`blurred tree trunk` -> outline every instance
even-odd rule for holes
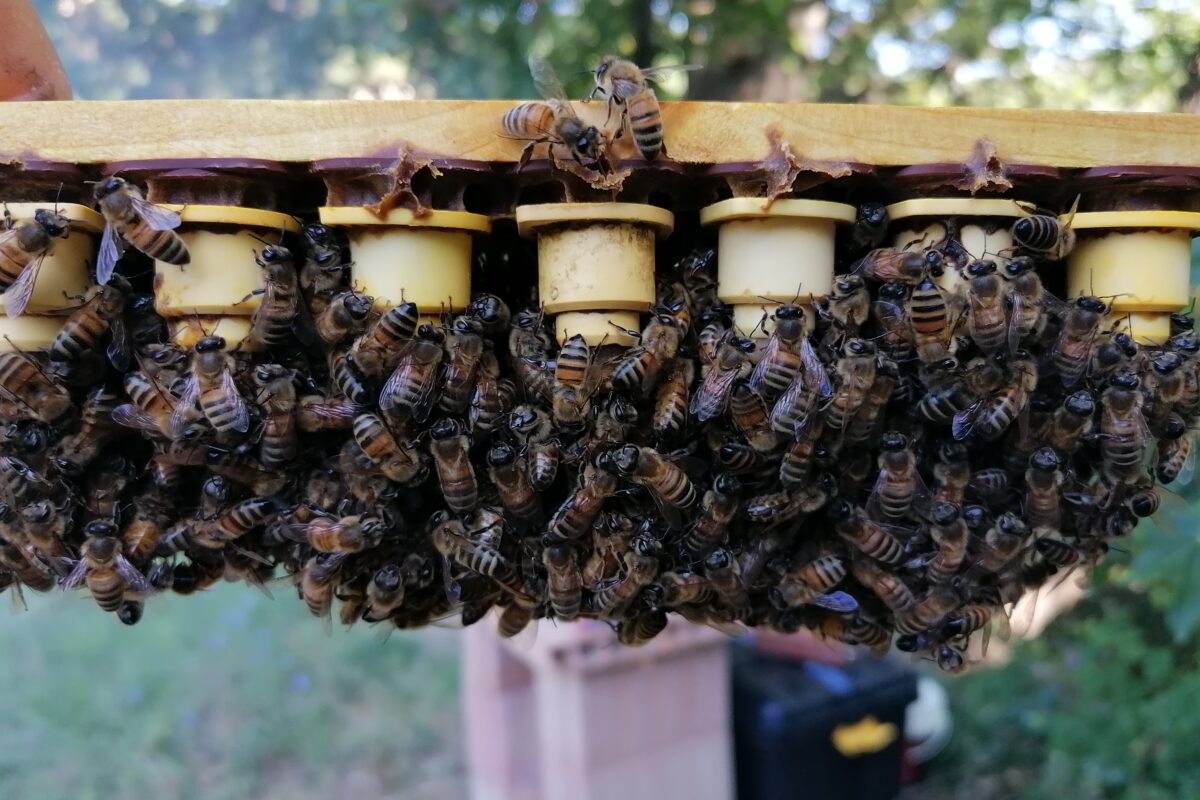
[[[636,43],[634,59],[635,63],[641,66],[651,66],[657,52],[653,42],[653,21],[650,0],[634,0],[631,4],[633,33]]]

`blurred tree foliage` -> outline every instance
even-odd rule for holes
[[[528,97],[533,91],[524,63],[530,50],[547,55],[568,81],[569,92],[585,94],[589,81],[582,73],[609,51],[635,58],[641,63],[697,63],[706,70],[666,83],[665,95],[693,98],[1170,110],[1197,106],[1200,95],[1200,11],[1191,0],[641,0],[133,0],[35,0],[81,98],[208,97]]]

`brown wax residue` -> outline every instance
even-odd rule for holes
[[[626,179],[632,172],[631,168],[619,169],[612,168],[607,162],[602,162],[601,166],[606,168],[598,170],[587,167],[571,159],[560,160],[551,149],[550,157],[554,166],[563,171],[578,177],[593,189],[601,191],[611,191],[614,195],[621,190]]]
[[[412,188],[414,177],[424,169],[428,169],[433,178],[441,177],[442,173],[434,166],[431,159],[417,157],[407,145],[401,145],[398,152],[398,161],[392,171],[393,186],[377,203],[363,206],[366,210],[381,220],[385,219],[390,211],[395,208],[408,208],[417,219],[429,215],[431,209],[423,204]]]
[[[767,209],[778,198],[790,192],[805,190],[833,178],[843,177],[854,172],[851,164],[846,162],[812,159],[795,152],[777,127],[771,126],[766,132],[770,147],[767,157],[754,168],[740,175],[729,175],[728,182],[734,197],[767,197]]]
[[[1008,177],[1005,165],[998,156],[995,145],[985,137],[977,141],[972,155],[962,164],[963,174],[961,178],[953,183],[955,187],[974,194],[983,191],[1004,191],[1012,188],[1012,182]]]

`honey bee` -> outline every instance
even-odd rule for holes
[[[830,319],[841,331],[850,336],[858,336],[862,325],[869,316],[871,307],[871,298],[862,277],[853,274],[835,275],[832,292],[817,307],[821,314]]]
[[[702,556],[721,543],[740,506],[741,483],[734,474],[720,473],[714,480],[712,486],[702,497],[698,516],[685,532],[681,542],[684,551],[693,556]]]
[[[742,578],[738,560],[726,548],[716,548],[710,552],[704,560],[704,568],[709,584],[721,603],[737,614],[745,612],[750,607],[750,597]]]
[[[96,184],[94,194],[95,200],[106,222],[96,265],[96,277],[99,284],[108,284],[126,243],[156,261],[182,266],[190,263],[190,256],[186,245],[175,231],[181,223],[179,215],[145,200],[140,190],[119,177],[111,177]]]
[[[21,352],[1,352],[0,357],[0,397],[16,405],[19,410],[15,416],[31,417],[52,425],[62,422],[73,409],[70,394],[48,377],[39,364],[32,356]]]
[[[548,143],[550,157],[555,158],[554,147],[565,147],[573,159],[581,165],[585,159],[594,163],[601,158],[605,144],[600,132],[595,126],[585,125],[572,108],[557,76],[549,64],[539,57],[530,55],[529,66],[536,88],[545,100],[521,103],[505,113],[502,119],[502,129],[506,137],[530,141],[523,150],[519,162],[519,169],[527,165],[537,144]]]
[[[891,564],[899,564],[905,557],[905,545],[892,531],[897,529],[870,520],[863,510],[842,499],[832,501],[829,512],[834,525],[834,531],[864,553],[884,563]]]
[[[686,329],[678,325],[669,314],[658,313],[653,315],[644,330],[636,336],[640,346],[629,349],[617,364],[611,378],[612,388],[646,395],[655,388],[660,370],[675,358]]]
[[[876,349],[873,343],[859,339],[848,339],[842,349],[842,357],[837,364],[835,387],[829,403],[825,408],[825,420],[831,428],[840,432],[845,430],[849,422],[866,399],[869,390],[874,383],[876,367]]]
[[[828,449],[820,442],[823,426],[819,419],[814,419],[807,424],[788,447],[783,456],[779,466],[779,476],[781,484],[788,489],[799,487],[807,483],[814,467],[818,462],[830,460],[831,455]]]
[[[934,628],[960,607],[960,599],[957,591],[950,586],[936,585],[929,588],[926,594],[918,600],[903,614],[896,618],[896,627],[899,632],[905,634],[917,634]]]
[[[36,284],[42,262],[53,246],[54,240],[67,237],[70,230],[70,221],[55,210],[37,209],[32,219],[11,226],[11,220],[6,218],[7,228],[0,232],[0,287],[5,293],[4,299],[7,316],[20,316],[26,307]]]
[[[590,398],[593,388],[594,373],[590,349],[584,338],[577,334],[566,341],[559,352],[554,373],[554,386],[551,401],[552,419],[558,426],[572,431],[580,429],[585,425],[585,418],[590,410]]]
[[[971,478],[971,467],[967,448],[958,442],[946,441],[939,444],[937,460],[934,464],[932,470],[935,485],[933,498],[934,502],[944,502],[954,504],[961,504],[965,497],[965,492]]]
[[[354,291],[344,291],[333,297],[323,312],[314,319],[315,331],[327,347],[334,347],[361,333],[367,324],[367,319],[372,309],[373,299]]]
[[[452,418],[441,418],[430,429],[430,449],[442,494],[451,511],[458,514],[469,513],[478,503],[478,485],[473,467],[468,456],[468,442],[462,423]]]
[[[422,470],[423,464],[417,452],[410,446],[400,444],[380,417],[371,413],[364,413],[355,418],[353,425],[353,436],[367,458],[390,480],[403,484],[411,482]]]
[[[677,358],[671,364],[657,390],[651,420],[651,429],[660,445],[675,440],[684,432],[687,422],[689,399],[689,391],[695,377],[695,362],[689,358]]]
[[[794,490],[784,490],[755,496],[747,499],[741,513],[752,522],[776,525],[788,522],[804,514],[810,514],[822,508],[836,492],[837,488],[836,480],[831,473],[824,473],[818,480]]]
[[[560,458],[559,444],[552,438],[553,428],[549,415],[534,406],[523,404],[515,408],[510,416],[509,427],[515,439],[525,448],[527,465],[531,482],[537,491],[546,491],[557,477]]]
[[[855,222],[850,231],[850,241],[852,249],[859,250],[878,246],[884,238],[890,221],[885,204],[874,202],[860,204],[857,210]]]
[[[928,506],[929,493],[918,470],[916,454],[909,444],[908,438],[896,431],[890,431],[883,434],[879,442],[880,452],[878,459],[879,474],[867,504],[867,511],[873,519],[880,521],[893,521],[906,519],[913,510],[919,512]]]
[[[668,517],[676,516],[675,511],[688,508],[696,502],[695,488],[685,472],[664,456],[651,448],[632,445],[626,445],[602,455],[601,459],[611,466],[613,472],[646,488]]]
[[[987,354],[1000,352],[1008,343],[1007,311],[1005,305],[1005,291],[1003,282],[996,272],[996,264],[991,261],[973,261],[966,269],[967,281],[965,285],[967,329],[973,342]]]
[[[956,414],[952,424],[952,434],[957,441],[976,436],[986,440],[998,438],[1019,418],[1024,422],[1030,395],[1036,388],[1038,379],[1037,363],[1027,351],[1016,351],[1011,362],[1011,379],[994,392],[982,397],[966,409]]]
[[[112,415],[118,404],[119,397],[115,391],[104,385],[100,385],[89,392],[81,406],[80,413],[80,427],[75,433],[60,440],[55,450],[56,457],[67,460],[80,467],[85,467],[97,458],[104,447],[121,436],[121,430],[113,420]]]
[[[1147,458],[1153,441],[1142,413],[1144,399],[1139,389],[1140,383],[1137,377],[1128,373],[1119,373],[1109,378],[1109,385],[1103,392],[1100,399],[1101,410],[1099,428],[1102,435],[1100,446],[1103,459],[1103,471],[1106,478],[1111,484],[1127,484],[1139,481],[1145,472]]]
[[[935,363],[949,356],[950,341],[957,326],[957,310],[955,304],[927,274],[914,286],[908,296],[906,311],[911,330],[912,340],[919,358],[924,364]],[[978,322],[982,318],[977,309],[974,319]]]
[[[190,372],[183,393],[170,418],[169,430],[174,439],[183,436],[192,423],[191,413],[197,406],[214,429],[220,433],[236,432],[245,433],[249,428],[250,417],[248,409],[234,381],[230,358],[225,352],[226,342],[221,336],[206,336],[195,345]]]
[[[304,523],[290,523],[289,528],[298,541],[306,543],[319,553],[333,554],[338,553],[348,554],[362,552],[378,544],[384,532],[384,523],[379,518],[371,516],[352,515],[347,517],[318,516]]]
[[[844,562],[839,557],[827,555],[807,563],[783,576],[779,583],[768,592],[769,599],[773,606],[782,610],[796,608],[803,605],[813,605],[839,613],[852,613],[858,609],[858,601],[844,592],[835,592],[831,590],[844,579],[847,571]]]
[[[285,346],[292,340],[293,325],[299,310],[300,290],[291,252],[280,244],[266,245],[260,253],[256,253],[256,262],[263,270],[264,288],[252,291],[242,302],[257,294],[262,294],[261,303],[251,316],[250,338],[266,350],[273,350]]]
[[[342,247],[334,231],[319,223],[309,223],[304,226],[303,234],[306,246],[306,257],[298,276],[299,284],[313,317],[320,316],[339,287],[344,269],[342,262]]]
[[[439,408],[446,413],[459,414],[466,410],[474,389],[479,365],[483,352],[482,323],[472,317],[460,316],[454,320],[452,329],[446,338],[445,347],[447,355],[447,362],[442,379],[442,390],[439,400]]]
[[[599,467],[583,475],[581,483],[569,497],[556,509],[547,526],[547,541],[578,539],[590,530],[602,511],[605,501],[617,492],[618,484],[616,476],[603,467]]]
[[[556,616],[566,620],[574,619],[580,612],[582,594],[581,587],[581,577],[575,548],[567,542],[556,541],[548,544],[543,550],[543,560],[547,573],[547,597]]]
[[[983,547],[975,566],[979,570],[995,574],[1001,572],[1018,554],[1025,542],[1029,530],[1025,521],[1012,512],[1004,512],[987,531],[984,537]]]
[[[84,532],[87,537],[81,547],[79,561],[71,572],[63,581],[63,589],[69,589],[85,584],[98,606],[104,611],[113,612],[120,608],[127,592],[144,593],[150,590],[144,576],[130,563],[121,550],[122,540],[118,538],[116,525],[108,520],[94,520],[85,526]]]
[[[435,331],[423,327],[418,329],[418,336],[410,341],[398,363],[379,395],[379,408],[394,430],[406,429],[409,419],[421,424],[427,420],[437,394],[439,372],[443,351],[435,336]]]
[[[893,361],[881,354],[877,358],[874,380],[863,402],[855,413],[845,434],[845,442],[851,446],[859,446],[869,443],[877,435],[885,408],[892,397],[900,378],[899,366]]]
[[[298,440],[296,428],[296,393],[290,372],[280,365],[264,364],[253,369],[254,381],[259,389],[258,397],[263,411],[263,427],[259,457],[264,466],[268,468],[281,467],[293,461],[298,449]]]
[[[1108,312],[1108,306],[1096,297],[1079,297],[1066,313],[1061,331],[1051,351],[1050,361],[1064,386],[1070,389],[1078,384],[1091,360],[1093,345],[1098,335],[1103,318]]]
[[[729,402],[729,415],[735,426],[742,434],[750,446],[760,452],[766,453],[777,449],[779,443],[777,439],[763,398],[746,382],[737,382],[731,392]]]
[[[49,357],[51,361],[66,362],[76,361],[86,353],[94,350],[101,339],[106,333],[110,334],[106,354],[115,368],[122,372],[129,367],[130,347],[123,315],[129,284],[120,276],[105,286],[95,286],[89,289],[82,303],[67,319],[49,346]]]
[[[501,503],[512,517],[515,523],[533,529],[539,529],[545,520],[541,496],[535,490],[528,476],[527,468],[513,447],[504,443],[497,443],[490,448],[487,455],[488,471],[491,480],[496,489]]]
[[[932,505],[930,534],[937,548],[936,553],[927,565],[926,576],[931,584],[948,584],[960,570],[966,558],[970,534],[959,505],[943,501],[937,501]]]
[[[1046,432],[1046,443],[1061,454],[1072,452],[1079,442],[1091,433],[1096,406],[1095,400],[1092,394],[1085,390],[1080,390],[1066,397],[1061,406],[1055,410]]]
[[[335,587],[347,554],[339,551],[339,553],[319,553],[306,561],[300,573],[297,585],[298,591],[310,613],[317,618],[328,618],[332,609]]]
[[[898,282],[893,282],[880,285],[877,299],[870,303],[870,314],[880,332],[879,345],[891,358],[899,363],[907,362],[913,355],[913,332],[906,310],[910,289],[909,285]]]
[[[1060,467],[1060,459],[1053,448],[1043,447],[1035,452],[1030,459],[1029,466],[1025,473],[1026,490],[1024,508],[1025,517],[1032,527],[1041,527],[1058,528],[1062,520],[1062,513],[1060,492],[1065,479]]]
[[[474,387],[472,391],[468,412],[468,425],[473,435],[479,437],[489,435],[496,427],[501,417],[511,406],[502,393],[499,362],[489,346],[482,352]]]
[[[405,346],[414,336],[418,328],[419,314],[417,305],[413,303],[404,303],[385,310],[352,345],[350,352],[360,372],[367,377],[374,377],[394,369],[404,350]]]
[[[771,403],[787,390],[802,369],[806,380],[815,383],[822,395],[829,395],[831,388],[825,368],[805,331],[803,309],[797,305],[791,304],[778,307],[772,316],[775,327],[749,378],[749,386],[761,396],[764,401]]]
[[[730,441],[720,445],[716,453],[717,464],[723,469],[735,475],[751,475],[769,471],[773,466],[769,458],[741,442],[734,442]]]
[[[1177,483],[1181,486],[1185,486],[1191,483],[1194,477],[1196,460],[1196,449],[1193,435],[1185,435],[1169,441],[1160,449],[1155,475],[1163,485]]]
[[[880,567],[871,560],[858,556],[852,560],[852,571],[856,580],[878,597],[896,617],[904,617],[916,604],[916,597],[906,583],[897,575]]]
[[[628,125],[639,152],[646,161],[654,161],[660,153],[666,155],[660,105],[651,85],[670,71],[699,69],[693,65],[680,65],[646,68],[640,68],[632,62],[611,55],[604,57],[594,71],[595,86],[589,98],[599,94],[608,98],[610,116],[615,108],[621,113],[617,136]]]
[[[1076,236],[1071,224],[1076,213],[1080,199],[1077,195],[1063,222],[1055,215],[1039,213],[1036,208],[1024,203],[1019,203],[1028,215],[1017,220],[1013,225],[1011,231],[1014,244],[1018,250],[1028,252],[1047,261],[1060,261],[1068,256],[1075,244]]]
[[[747,367],[749,355],[756,349],[754,342],[748,339],[730,335],[726,335],[718,350],[716,358],[705,374],[701,384],[692,398],[689,407],[690,412],[699,422],[705,422],[724,413],[733,385]]]
[[[892,248],[877,248],[869,252],[852,265],[851,273],[883,283],[891,283],[896,282],[914,284],[921,280],[927,269],[926,258],[921,252],[915,250]]]
[[[446,511],[438,511],[431,517],[428,526],[432,543],[440,554],[481,575],[494,578],[502,584],[511,584],[516,578],[514,566],[493,544],[479,539],[480,531],[469,531],[461,520],[452,518]]]
[[[1016,256],[1003,265],[1003,276],[1009,283],[1009,298],[1011,302],[1009,317],[1008,344],[1011,352],[1021,347],[1022,343],[1030,339],[1040,339],[1046,328],[1049,314],[1058,312],[1063,304],[1046,291],[1036,270],[1036,260],[1027,256]]]

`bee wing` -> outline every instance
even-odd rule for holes
[[[930,510],[932,499],[932,494],[928,486],[918,470],[914,465],[913,471],[914,491],[912,506],[913,510],[921,517],[928,517]]]
[[[955,414],[952,423],[952,435],[955,440],[960,441],[969,437],[975,425],[976,419],[986,403],[986,398],[980,398],[965,409]]]
[[[528,65],[536,88],[541,96],[547,99],[555,99],[566,100],[567,96],[562,84],[556,73],[549,63],[541,56],[531,53],[528,58]]]
[[[118,235],[114,226],[106,223],[103,233],[96,266],[96,279],[98,284],[105,285],[109,282],[117,264],[123,254],[124,243]]]
[[[638,82],[626,79],[618,78],[613,80],[613,95],[619,98],[628,98],[638,93],[642,88]]]
[[[828,373],[816,350],[813,346],[809,337],[804,335],[801,342],[800,353],[807,378],[811,381],[816,381],[818,390],[822,397],[829,397],[833,391],[832,384],[829,378]]]
[[[1194,438],[1188,447],[1188,452],[1176,478],[1172,485],[1181,487],[1189,485],[1193,481],[1196,471],[1197,455],[1197,451],[1200,447]],[[1189,431],[1186,435],[1193,437],[1195,434]]]
[[[810,604],[838,613],[852,613],[858,610],[860,604],[854,597],[843,591],[835,591],[828,593],[815,595]]]
[[[174,230],[182,223],[179,213],[163,208],[131,193],[130,198],[132,207],[150,227],[156,230]]]
[[[71,572],[61,581],[61,588],[65,591],[75,588],[82,584],[86,576],[88,569],[87,563],[85,559],[80,559],[75,565]]]
[[[189,417],[198,402],[200,395],[200,385],[195,375],[190,375],[187,379],[183,393],[173,411],[168,424],[168,434],[173,438],[178,438],[183,435],[190,423]]]
[[[127,328],[125,324],[123,315],[118,315],[111,320],[109,327],[109,342],[106,350],[106,354],[111,364],[120,372],[126,372],[130,365],[131,346]]]
[[[1016,322],[1020,317],[1023,307],[1027,301],[1023,297],[1022,293],[1014,291],[1010,295],[1012,305],[1009,314],[1009,322],[1007,338],[1008,348],[1010,353],[1014,353],[1019,349],[1022,336],[1022,332],[1017,325]]]
[[[15,282],[5,290],[4,295],[5,306],[7,315],[12,317],[19,316],[24,312],[32,295],[45,255],[41,254],[32,260],[22,271]]]
[[[879,522],[888,519],[883,513],[880,497],[881,490],[887,480],[887,474],[886,470],[880,469],[876,480],[864,508],[869,519]]]
[[[234,420],[232,426],[234,430],[244,434],[249,428],[250,417],[248,408],[235,383],[232,372],[228,369],[224,369],[220,376],[221,392],[232,398],[231,404],[234,408]]]
[[[702,65],[690,64],[682,64],[678,65],[666,65],[644,68],[641,70],[644,80],[657,83],[662,81],[664,77],[674,72],[687,71],[694,71],[702,69]]]
[[[124,555],[118,553],[114,562],[115,568],[118,573],[126,582],[130,590],[139,593],[144,593],[150,588],[143,574],[138,570],[128,561]]]
[[[736,369],[721,370],[714,367],[710,368],[699,389],[692,398],[689,408],[690,412],[701,422],[706,421],[722,413],[726,407],[730,391],[737,377],[740,370]]]
[[[749,386],[756,392],[761,393],[762,388],[773,361],[782,346],[778,336],[773,334],[768,339],[762,350],[761,360],[756,364],[749,377]]]
[[[154,417],[147,414],[133,404],[125,404],[115,407],[111,415],[114,422],[122,426],[154,433],[161,433],[158,422]]]

